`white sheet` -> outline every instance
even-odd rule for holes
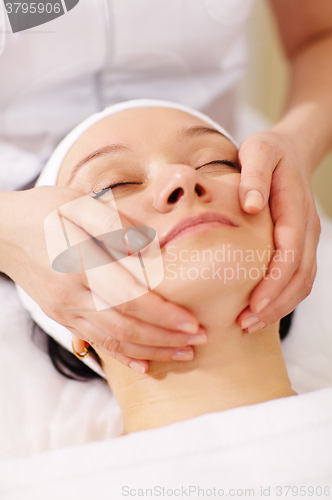
[[[330,488],[329,498],[332,493],[332,387],[318,391],[207,415],[154,430],[140,432],[116,439],[74,447],[11,461],[1,466],[0,492],[2,500],[49,500],[120,499],[125,497],[124,492],[131,498],[139,495],[139,489],[156,489],[154,499],[164,486],[167,498],[187,498],[190,486],[205,490],[206,496],[212,496],[206,490],[224,490],[224,496],[232,496],[231,489],[242,490],[238,497],[243,496],[243,490],[254,488],[256,497],[260,497],[260,487],[270,488],[269,498],[287,498],[284,486]],[[202,498],[198,491],[191,490],[190,498]],[[181,495],[182,486],[187,493]],[[172,491],[173,495],[167,494],[167,490]],[[310,497],[317,499],[319,495]]]
[[[46,354],[31,341],[32,322],[28,314],[23,308],[18,298],[13,283],[7,282],[0,278],[0,378],[2,382],[0,386],[0,458],[19,456],[26,456],[40,452],[112,437],[121,433],[122,424],[120,411],[116,401],[104,381],[95,381],[85,384],[67,379],[56,372]]]

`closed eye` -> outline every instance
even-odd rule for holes
[[[196,170],[198,170],[204,167],[216,164],[217,165],[222,165],[231,167],[240,172],[240,168],[238,164],[235,162],[228,160],[215,160],[211,162],[209,162],[201,166],[196,168]]]
[[[196,170],[200,170],[204,167],[211,167],[210,173],[205,170],[205,174],[206,173],[214,174],[219,172],[222,168],[227,166],[232,168],[238,172],[240,172],[240,169],[237,163],[229,160],[216,160],[207,163],[196,168]],[[98,199],[107,195],[111,191],[116,189],[120,187],[135,185],[141,185],[143,182],[119,182],[110,185],[98,192],[93,194],[93,199]],[[215,165],[216,167],[215,169],[211,168]]]
[[[110,191],[122,186],[133,185],[140,185],[143,183],[137,182],[120,182],[108,186],[97,193],[93,193],[93,198],[96,199],[100,198],[107,194]]]

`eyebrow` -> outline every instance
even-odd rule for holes
[[[68,185],[71,183],[77,173],[81,168],[83,166],[92,160],[98,157],[114,155],[114,154],[134,151],[129,146],[123,143],[118,143],[114,144],[110,144],[98,149],[87,155],[78,162],[75,166],[69,177],[68,181]],[[186,138],[190,138],[195,137],[206,134],[217,134],[225,138],[230,142],[229,138],[216,129],[204,126],[201,126],[197,126],[185,127],[179,131],[181,135]]]
[[[192,126],[190,127],[185,127],[181,130],[181,134],[185,137],[189,138],[198,136],[206,134],[217,134],[223,137],[229,141],[230,142],[231,142],[229,138],[216,129],[210,127],[202,126]]]
[[[70,184],[78,171],[81,167],[97,157],[113,155],[118,153],[125,152],[131,152],[132,150],[130,147],[122,143],[115,144],[110,144],[98,149],[87,155],[83,158],[77,163],[72,171],[68,180],[68,184]]]

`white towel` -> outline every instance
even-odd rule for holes
[[[330,498],[332,491],[332,387],[300,396],[294,396],[206,415],[153,430],[139,432],[116,439],[69,448],[28,458],[13,460],[0,464],[1,480],[0,485],[1,499],[6,500],[88,500],[92,498],[110,500],[138,497],[140,488],[146,497],[188,498],[200,499],[212,496],[210,491],[224,491],[224,498],[242,490],[236,498],[242,497],[245,489],[254,489],[255,497],[262,498],[261,487],[269,498],[295,498],[292,494],[286,495],[287,487],[293,486],[308,492],[316,491],[310,498]],[[145,493],[149,488],[156,494]],[[163,486],[166,494],[160,496]],[[319,495],[325,488],[325,495]],[[326,495],[328,486],[330,494]]]

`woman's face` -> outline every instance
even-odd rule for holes
[[[273,254],[273,225],[268,207],[257,215],[246,214],[240,207],[238,189],[241,175],[237,160],[237,149],[227,138],[199,119],[180,111],[167,108],[135,108],[118,113],[99,122],[82,135],[69,152],[62,165],[57,185],[70,187],[92,195],[110,187],[119,212],[131,221],[131,225],[142,225],[152,227],[158,235],[164,264],[165,278],[155,290],[166,298],[188,307],[197,300],[229,292],[235,289],[249,298],[250,292],[265,274],[267,266]],[[106,204],[111,200],[107,191],[97,199]]]

